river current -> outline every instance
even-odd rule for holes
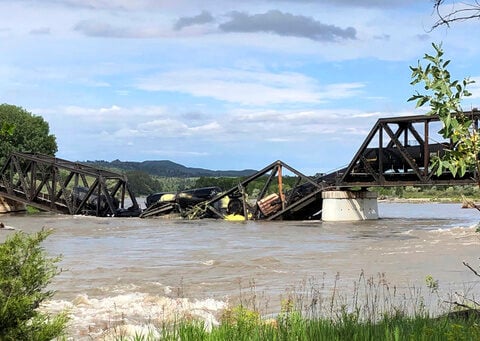
[[[476,277],[461,263],[465,261],[477,268],[479,262],[479,235],[475,231],[480,218],[480,211],[461,208],[459,204],[411,203],[379,203],[380,220],[356,222],[287,221],[283,222],[228,222],[217,220],[187,221],[183,220],[124,218],[104,218],[47,214],[25,215],[5,215],[0,218],[5,224],[26,232],[34,232],[46,227],[55,231],[44,244],[49,255],[63,255],[60,264],[62,271],[54,280],[55,297],[44,309],[55,311],[67,309],[72,317],[70,330],[74,339],[106,339],[112,328],[121,324],[137,329],[182,315],[188,315],[202,319],[208,324],[216,323],[220,310],[253,295],[263,305],[265,314],[277,312],[280,300],[292,289],[315,280],[327,292],[334,286],[347,292],[362,273],[368,276],[385,278],[397,288],[425,287],[425,276],[431,275],[445,292],[463,290],[478,291]],[[4,240],[12,231],[2,230],[0,240]]]

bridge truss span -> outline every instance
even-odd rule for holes
[[[0,196],[24,203],[43,210],[64,214],[82,214],[100,216],[134,216],[139,214],[140,210],[134,195],[130,190],[125,176],[114,172],[98,169],[85,165],[41,154],[23,153],[13,152],[0,170]],[[125,209],[126,201],[132,205]]]
[[[374,126],[348,166],[335,174],[336,185],[340,187],[347,187],[360,186],[365,187],[376,186],[443,185],[453,184],[457,185],[477,183],[477,174],[468,171],[463,177],[454,177],[451,173],[446,171],[439,175],[431,165],[431,159],[435,156],[442,156],[446,149],[452,149],[452,141],[446,141],[437,133],[441,128],[441,123],[438,116],[419,115],[379,119]],[[473,127],[478,127],[478,121],[480,117],[480,111],[464,112],[472,121]]]

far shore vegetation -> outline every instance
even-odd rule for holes
[[[424,186],[388,187],[371,188],[371,190],[378,193],[378,199],[380,200],[403,201],[401,200],[410,201],[445,202],[460,203],[467,201],[477,202],[480,201],[480,188],[475,185],[466,185],[462,186]]]

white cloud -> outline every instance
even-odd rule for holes
[[[303,74],[290,72],[275,73],[264,71],[255,71],[223,68],[221,69],[197,69],[173,71],[158,74],[144,78],[138,81],[137,85],[139,89],[150,91],[165,91],[186,93],[198,97],[209,97],[218,100],[252,106],[260,106],[284,103],[318,103],[330,100],[355,96],[364,85],[359,83],[341,84],[333,84],[322,87],[316,80]]]

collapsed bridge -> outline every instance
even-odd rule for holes
[[[442,128],[438,116],[417,115],[411,116],[384,118],[378,120],[349,164],[335,171],[315,177],[308,177],[281,161],[274,162],[229,190],[215,195],[192,207],[179,207],[179,211],[186,217],[191,219],[208,217],[229,219],[233,215],[240,215],[249,219],[274,220],[278,219],[291,220],[316,219],[321,217],[325,197],[328,191],[357,189],[361,191],[350,192],[345,199],[369,198],[366,188],[384,186],[422,186],[445,185],[462,185],[477,184],[479,175],[470,171],[461,176],[454,177],[447,169],[440,174],[431,165],[432,157],[443,155],[447,149],[453,149],[452,142],[444,140],[437,132]],[[290,189],[283,186],[283,170],[288,170],[296,179],[295,184]],[[480,111],[474,110],[464,113],[472,122],[472,128],[477,130]],[[248,187],[254,183],[258,186],[258,181],[263,181],[263,188],[252,198],[248,198]],[[172,205],[172,201],[163,203],[159,201],[152,210],[148,210],[142,214],[147,215],[156,211],[161,214],[163,205]],[[225,197],[231,200],[227,206],[225,203]]]
[[[276,161],[242,181],[236,186],[224,192],[216,188],[197,189],[160,196],[142,213],[124,175],[45,155],[25,153],[12,153],[0,171],[0,196],[36,207],[42,210],[65,214],[82,214],[100,216],[138,216],[145,217],[160,216],[174,212],[190,219],[207,218],[274,220],[278,219],[291,220],[318,219],[322,214],[324,197],[327,191],[360,189],[364,192],[366,188],[380,186],[416,186],[476,184],[479,176],[474,172],[467,172],[461,177],[455,177],[448,170],[438,174],[429,161],[435,156],[442,156],[446,150],[452,148],[452,143],[443,139],[437,133],[442,126],[437,116],[416,115],[411,116],[384,118],[378,120],[349,164],[335,171],[314,177],[307,176],[281,161]],[[472,122],[472,128],[478,130],[479,110],[464,113]],[[293,186],[284,184],[284,171],[294,178]],[[254,193],[249,187],[254,185],[258,188],[262,188]]]

